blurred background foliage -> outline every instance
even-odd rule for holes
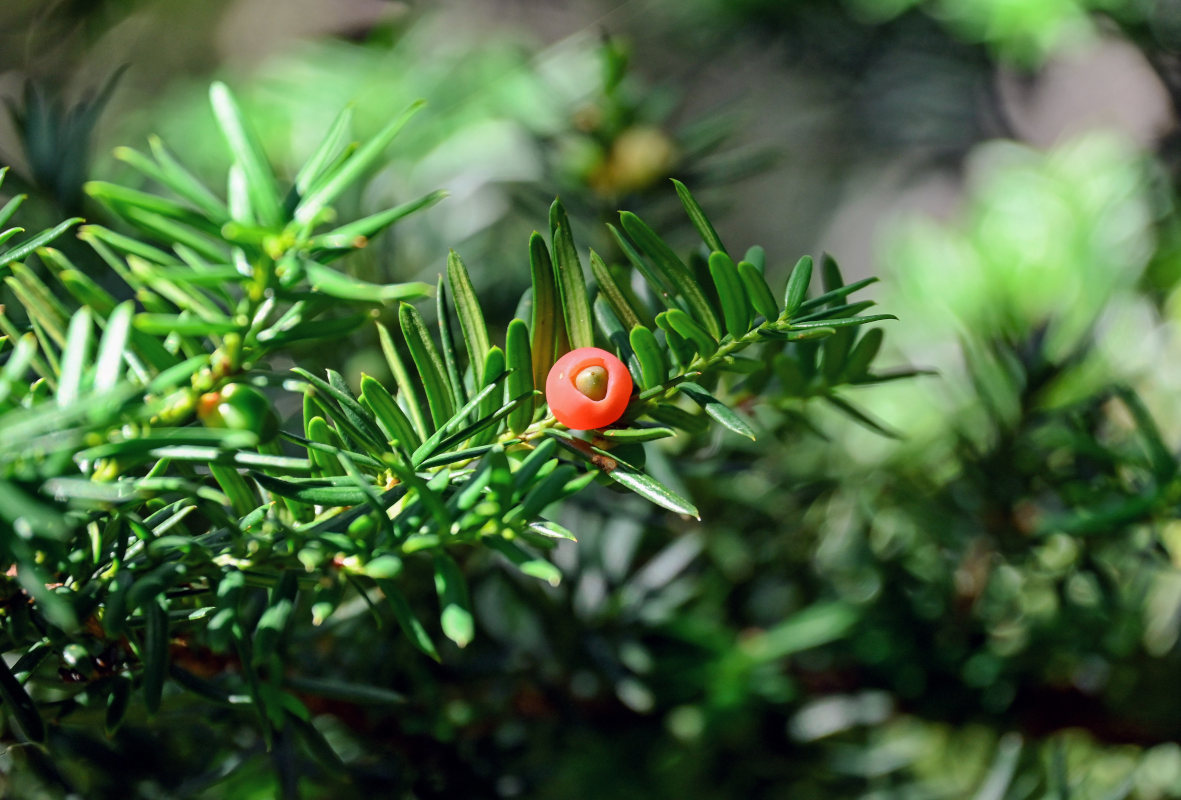
[[[450,214],[422,213],[351,258],[349,269],[372,280],[433,280],[450,246],[462,251],[492,325],[510,320],[527,275],[521,243],[559,192],[581,232],[625,205],[658,222],[672,219],[665,177],[681,177],[710,209],[726,242],[768,242],[768,273],[787,273],[789,253],[830,249],[855,276],[882,274],[877,296],[902,319],[891,328],[889,357],[933,373],[850,393],[878,431],[822,408],[757,403],[758,444],[719,432],[654,451],[647,467],[696,500],[703,522],[674,522],[633,498],[600,493],[570,502],[561,520],[581,538],[554,553],[566,579],[559,589],[518,580],[475,559],[466,564],[478,620],[478,639],[430,664],[402,639],[381,634],[359,598],[292,649],[302,674],[364,679],[404,695],[398,706],[318,700],[313,719],[344,765],[325,765],[281,740],[268,755],[251,719],[231,708],[169,704],[153,719],[129,718],[114,737],[97,736],[81,712],[54,733],[59,758],[0,756],[0,785],[14,797],[267,797],[275,794],[275,760],[297,763],[302,796],[537,797],[1181,798],[1181,702],[1176,691],[1181,606],[1179,261],[1176,197],[1181,14],[1172,3],[1143,0],[802,0],[440,3],[118,0],[8,1],[0,11],[0,92],[11,101],[0,149],[48,222],[77,211],[112,224],[77,191],[87,177],[135,180],[111,150],[160,134],[207,179],[227,167],[204,102],[210,77],[230,79],[284,176],[294,172],[342,102],[353,102],[361,137],[420,96],[430,103],[386,165],[351,201],[362,214],[444,188]],[[313,354],[349,375],[381,371],[371,342],[351,352]]]

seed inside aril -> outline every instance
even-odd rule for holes
[[[575,377],[574,383],[577,389],[591,400],[600,401],[606,396],[608,387],[608,372],[603,366],[590,366],[581,370]]]

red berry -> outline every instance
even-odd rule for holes
[[[546,382],[546,397],[550,410],[559,422],[574,430],[590,430],[604,427],[618,420],[625,411],[631,396],[633,382],[627,367],[613,354],[598,348],[587,347],[574,350],[561,357],[549,372]]]

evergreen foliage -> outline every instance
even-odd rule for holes
[[[757,426],[734,405],[820,396],[857,419],[875,424],[836,393],[841,386],[887,380],[871,370],[882,334],[868,325],[892,318],[852,298],[868,281],[845,285],[832,259],[821,262],[823,292],[807,298],[814,263],[803,257],[778,293],[767,284],[760,247],[731,256],[686,185],[674,187],[703,245],[684,260],[641,218],[625,210],[611,231],[627,264],[612,264],[590,250],[591,282],[562,202],[553,201],[547,235],[535,233],[522,252],[533,281],[503,344],[488,328],[464,261],[452,251],[436,293],[437,331],[415,303],[433,288],[423,283],[369,284],[330,265],[398,221],[437,202],[438,192],[352,222],[336,220],[332,204],[372,168],[418,108],[412,107],[363,144],[349,142],[349,110],[343,112],[289,186],[280,181],[227,86],[211,88],[212,107],[232,159],[225,197],[202,183],[157,139],[149,155],[122,148],[118,157],[160,186],[160,195],[99,181],[85,186],[130,232],[87,223],[76,230],[122,284],[109,290],[49,243],[80,219],[24,240],[4,253],[5,281],[22,306],[0,318],[6,343],[0,386],[0,500],[4,627],[0,685],[5,708],[27,741],[40,745],[75,713],[105,708],[105,728],[113,733],[131,707],[154,713],[183,693],[252,712],[267,742],[291,736],[331,763],[333,749],[310,723],[309,696],[385,702],[395,697],[383,686],[323,682],[286,668],[288,647],[358,598],[429,658],[437,660],[439,635],[464,648],[477,633],[463,564],[477,549],[498,555],[505,567],[556,586],[563,574],[545,555],[557,541],[576,537],[545,512],[597,481],[637,494],[669,514],[697,518],[694,502],[644,469],[647,443],[716,425],[754,440]],[[629,366],[637,389],[619,423],[587,434],[567,430],[550,415],[540,390],[552,362],[573,346],[609,348]],[[356,393],[341,372],[283,368],[293,347],[337,348],[359,327],[376,324],[394,384],[363,375]],[[425,619],[403,581],[403,572],[432,571],[438,612]],[[191,665],[211,660],[233,666],[210,674]],[[276,420],[293,395],[302,411]]]

